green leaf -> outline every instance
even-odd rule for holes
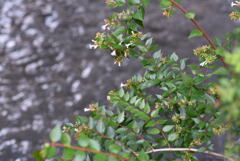
[[[153,110],[151,113],[151,117],[153,117],[154,118],[159,116],[159,109],[155,109],[157,110]]]
[[[90,140],[87,135],[83,134],[85,133],[80,133],[82,134],[78,137],[78,145],[80,145],[82,147],[87,147],[89,144]]]
[[[119,37],[118,36],[125,33],[126,32],[126,28],[123,26],[118,26],[117,28],[113,33],[115,37]],[[117,48],[121,50],[121,49],[125,49],[120,46],[118,47],[119,46],[114,46]]]
[[[219,68],[215,71],[212,73],[220,76],[226,76],[230,73],[229,72],[225,67],[221,67]]]
[[[148,52],[148,48],[146,46],[142,45],[139,45],[137,46],[141,52],[146,53]]]
[[[61,142],[66,145],[70,145],[71,143],[71,138],[67,133],[63,133],[61,137]]]
[[[123,97],[125,93],[122,87],[119,91],[119,96],[122,97]]]
[[[86,153],[82,151],[77,151],[75,154],[75,156],[73,160],[74,161],[85,161],[86,155]]]
[[[197,118],[192,118],[193,121],[197,124],[201,123],[199,122],[201,121]]]
[[[153,128],[147,131],[148,134],[156,135],[160,133],[160,130],[157,128]]]
[[[101,147],[98,141],[91,139],[90,138],[89,144],[90,148],[95,149],[93,150],[100,151],[101,149]]]
[[[142,99],[143,98],[139,98],[135,101],[134,105],[136,106],[140,106]]]
[[[142,4],[143,3],[145,7],[149,5],[150,0],[142,0]]]
[[[143,99],[140,104],[139,108],[142,109],[144,109],[145,105],[145,100]]]
[[[127,101],[128,101],[130,97],[129,93],[126,93],[124,96],[124,100]]]
[[[42,161],[46,158],[43,158],[43,157],[40,150],[35,150],[32,155],[33,158],[37,161]]]
[[[135,12],[133,16],[134,19],[139,20],[142,22],[144,21],[144,18],[145,12],[143,7],[139,7]]]
[[[152,43],[153,39],[154,38],[151,38],[147,40],[145,44],[147,47],[150,47]]]
[[[175,141],[178,137],[179,135],[176,133],[171,133],[168,137],[168,141]]]
[[[158,124],[162,125],[166,123],[168,121],[166,120],[161,120],[157,121],[158,123]]]
[[[187,59],[185,58],[186,59],[181,59],[180,62],[180,69],[183,70],[185,69],[186,65],[186,63]]]
[[[161,59],[162,58],[162,54],[161,50],[158,51],[153,54],[153,56],[156,60],[157,58]]]
[[[131,5],[133,5],[140,4],[140,0],[128,0]]]
[[[151,80],[147,81],[140,85],[140,88],[143,89],[148,88],[152,86],[156,85],[162,81],[159,80]]]
[[[124,128],[120,128],[116,130],[116,133],[120,134],[121,133],[126,133],[128,131]]]
[[[130,21],[132,22],[127,22],[128,27],[132,30],[135,31],[139,30],[137,29],[138,25],[134,22]]]
[[[157,124],[153,121],[149,121],[145,126],[146,127],[152,127],[156,125]]]
[[[47,158],[51,158],[55,156],[57,153],[57,151],[55,147],[50,146],[46,148],[46,150]]]
[[[179,57],[175,54],[177,53],[173,53],[170,57],[170,59],[175,60],[173,61],[178,61]]]
[[[120,161],[118,159],[112,156],[109,156],[108,159],[108,161]],[[132,160],[131,159],[131,161],[132,161]]]
[[[207,94],[205,94],[206,99],[208,104],[215,104],[215,100],[214,97]]]
[[[147,154],[143,151],[142,150],[139,154],[138,159],[139,157],[139,161],[149,161],[150,159],[148,155],[149,154]]]
[[[185,108],[179,108],[180,114],[180,118],[183,120],[187,119],[186,118],[186,112]]]
[[[108,159],[109,158],[105,155],[101,153],[99,153],[94,156],[94,161],[107,161]]]
[[[204,147],[202,147],[198,149],[198,152],[205,152],[206,150],[206,148]]]
[[[95,125],[94,119],[91,117],[90,116],[88,125],[90,129],[93,129]]]
[[[73,149],[65,148],[63,150],[63,159],[68,160],[70,160],[74,158],[75,152]]]
[[[172,4],[169,0],[161,0],[160,5],[160,7],[167,8],[173,5]]]
[[[137,118],[147,121],[151,118],[148,116],[148,115],[141,111],[137,111],[139,110],[135,111],[134,116],[139,117]]]
[[[111,138],[114,138],[115,134],[115,132],[113,128],[112,127],[108,127],[107,130],[107,136]]]
[[[120,112],[122,113],[118,114],[118,121],[117,119],[118,123],[122,123],[124,121],[125,113],[124,112]]]
[[[150,113],[151,111],[150,105],[147,103],[146,102],[144,109],[145,114],[146,113]]]
[[[140,128],[138,123],[135,121],[133,121],[132,128],[134,132],[139,133],[140,132]]]
[[[190,34],[188,38],[199,37],[197,36],[202,36],[203,34],[200,30],[196,29],[194,30],[190,33]]]
[[[114,1],[119,2],[126,3],[126,0],[116,0]]]
[[[135,96],[130,99],[130,103],[133,104],[136,102],[137,98],[137,96]]]
[[[105,126],[103,120],[99,120],[97,124],[96,128],[99,133],[104,133],[105,131]]]
[[[191,11],[186,14],[185,15],[186,18],[190,19],[194,19],[196,15],[197,14],[193,11]]]
[[[50,138],[52,142],[56,142],[60,140],[61,138],[62,133],[61,128],[61,126],[60,125],[56,125],[51,131],[50,134]]]
[[[163,131],[166,132],[170,132],[174,127],[174,125],[167,125],[163,127]]]
[[[185,85],[190,86],[193,84],[193,80],[191,76],[185,73],[182,73],[182,79]]]
[[[118,145],[114,144],[110,144],[109,147],[108,147],[110,152],[113,153],[117,154],[121,151],[121,147]]]

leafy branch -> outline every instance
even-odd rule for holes
[[[216,50],[217,48],[216,46],[210,37],[204,29],[193,16],[191,19],[190,17],[190,21],[194,24],[196,28],[200,30],[205,38],[211,46],[212,48]],[[181,5],[174,0],[170,0],[168,1],[172,2],[173,5],[179,9],[182,13],[186,15],[187,14],[190,12],[188,11]],[[220,57],[221,60],[225,67],[229,67],[228,66],[225,61],[223,57]]]
[[[233,161],[234,159],[221,154],[209,151],[201,151],[200,149],[190,148],[162,148],[160,149],[155,149],[148,152],[146,153],[150,153],[165,152],[193,152],[202,153],[218,157],[225,159],[228,159],[229,161]]]
[[[113,157],[119,159],[127,161],[128,161],[130,160],[119,155],[111,153],[99,151],[87,148],[75,146],[71,146],[63,144],[57,143],[49,143],[50,146],[55,147],[68,148],[70,149],[82,151],[96,154],[103,154],[107,156]]]

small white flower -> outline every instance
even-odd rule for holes
[[[112,56],[116,56],[116,51],[114,50],[111,54]]]
[[[236,1],[231,3],[231,7],[238,6],[240,6],[240,1]]]
[[[234,2],[233,2],[231,3],[231,7],[233,7],[237,4]]]
[[[130,43],[125,45],[128,49],[129,47],[129,46],[133,45]]]
[[[116,64],[120,67],[121,66],[121,62],[115,61],[114,64]]]
[[[90,108],[84,108],[84,112],[92,111],[90,109]]]
[[[120,86],[122,88],[126,86],[124,83],[121,83]]]
[[[89,49],[96,49],[98,46],[97,45],[89,44]]]
[[[205,60],[204,62],[200,63],[200,66],[204,66],[208,64]]]
[[[102,25],[101,28],[103,30],[110,30],[110,28],[108,24],[104,24],[106,25]]]

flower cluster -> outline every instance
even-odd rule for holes
[[[97,32],[99,33],[96,33],[96,36],[94,40],[92,40],[93,44],[89,44],[89,48],[91,49],[95,49],[99,47],[100,48],[102,48],[104,45],[104,43],[106,36],[104,33]]]
[[[236,9],[234,11],[229,14],[230,19],[236,21],[240,21],[240,11]],[[240,7],[240,1],[235,1],[231,3],[231,7]]]
[[[168,7],[168,8],[163,11],[163,16],[167,17],[168,18],[172,16],[173,16],[174,10],[175,9],[171,6]]]
[[[227,129],[221,126],[220,126],[218,127],[213,128],[213,130],[214,134],[219,135],[225,134],[224,133],[226,130]]]
[[[89,108],[84,108],[84,112],[90,112],[88,111],[92,112],[97,110],[97,106],[96,106],[93,104],[89,105]]]
[[[213,62],[218,58],[216,57],[218,56],[214,55],[213,48],[212,50],[211,46],[205,45],[203,46],[202,46],[198,48],[194,49],[194,55],[198,56],[204,59],[204,61],[199,65],[204,66]]]
[[[236,21],[240,21],[240,12],[238,11],[234,11],[229,14],[230,19]]]
[[[121,88],[125,88],[128,89],[132,86],[133,82],[130,78],[129,80],[126,81],[128,82],[124,83],[126,84],[122,83],[120,85]]]

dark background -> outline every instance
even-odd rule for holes
[[[58,123],[67,122],[72,120],[73,115],[83,114],[83,109],[92,103],[98,101],[102,104],[106,103],[106,95],[109,90],[119,88],[120,83],[129,78],[135,73],[139,71],[139,64],[132,60],[128,61],[122,68],[113,65],[113,61],[109,53],[97,50],[96,51],[88,49],[88,45],[95,36],[96,32],[101,30],[101,25],[103,25],[103,19],[111,14],[111,9],[106,7],[103,0],[0,0],[0,161],[22,161],[33,160],[30,155],[35,149],[40,147],[48,138],[49,130]],[[175,51],[179,56],[190,58],[190,62],[197,62],[192,53],[192,49],[200,45],[207,44],[203,38],[186,39],[193,28],[192,24],[177,12],[180,16],[175,16],[169,19],[164,18],[155,0],[147,10],[145,26],[145,32],[150,31],[156,42],[165,54],[170,54]],[[231,11],[229,0],[186,0],[182,3],[187,9],[196,11],[198,15],[197,18],[212,38],[216,37],[231,30],[235,24],[228,19],[228,15]],[[216,151],[222,152],[223,142],[222,138],[216,141]],[[204,158],[203,161],[212,160]]]

